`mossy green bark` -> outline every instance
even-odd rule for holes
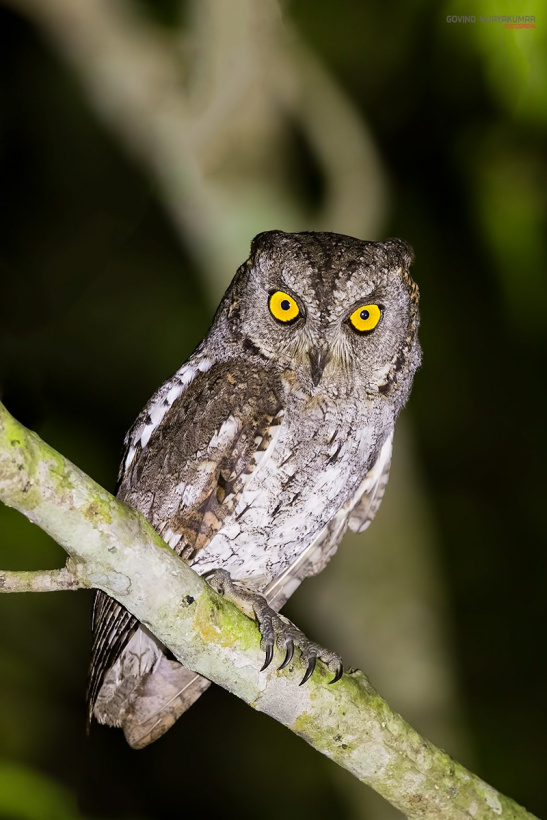
[[[138,617],[185,665],[233,692],[255,708],[273,717],[381,794],[408,817],[453,820],[522,820],[533,816],[456,763],[448,755],[420,736],[380,697],[360,671],[349,672],[335,685],[328,685],[333,673],[320,663],[307,685],[299,686],[304,668],[297,658],[284,671],[275,671],[284,656],[278,652],[268,671],[259,672],[263,659],[258,631],[252,621],[219,596],[166,545],[140,514],[123,504],[14,419],[0,403],[0,500],[23,513],[60,543],[71,557],[70,568],[82,585],[103,589]]]

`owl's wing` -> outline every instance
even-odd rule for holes
[[[305,577],[313,576],[322,570],[336,551],[348,526],[353,532],[362,532],[368,527],[379,507],[388,481],[391,461],[393,435],[390,435],[381,448],[372,466],[360,484],[356,492],[331,520],[312,543],[295,560],[285,571],[270,583],[264,593],[272,608],[279,610],[293,593]]]
[[[268,446],[274,429],[282,420],[281,389],[275,376],[255,364],[236,361],[212,366],[207,372],[198,373],[165,413],[155,429],[140,438],[141,445],[136,449],[134,429],[128,436],[129,446],[134,451],[126,460],[117,496],[141,512],[169,544],[190,563],[197,553],[205,548],[235,505],[244,484]],[[120,656],[138,626],[137,620],[123,607],[104,593],[98,591],[94,607],[92,656],[88,694],[91,715],[106,674]],[[143,429],[143,420],[154,416],[145,409],[134,426]],[[157,658],[138,668],[147,673]]]

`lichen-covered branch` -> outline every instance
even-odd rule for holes
[[[70,555],[67,568],[50,573],[0,573],[0,591],[21,591],[94,586],[113,596],[146,625],[187,666],[233,692],[254,708],[270,715],[381,794],[409,817],[454,820],[501,820],[532,818],[531,814],[476,777],[415,732],[397,713],[393,712],[360,671],[348,672],[336,686],[327,685],[332,673],[320,664],[307,686],[298,686],[303,670],[295,670],[298,661],[284,671],[259,671],[262,663],[259,634],[254,623],[218,595],[165,544],[141,515],[116,499],[66,459],[17,422],[0,403],[0,498],[50,534]]]
[[[45,571],[8,571],[0,570],[0,592],[40,592],[76,590],[90,586],[83,578],[79,578],[67,565],[66,566],[60,569]]]

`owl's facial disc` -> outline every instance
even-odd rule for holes
[[[290,233],[272,231],[261,234],[253,240],[250,259],[241,267],[230,293],[227,316],[238,352],[242,341],[245,350],[269,362],[273,372],[282,373],[287,383],[316,398],[323,396],[339,401],[344,396],[370,396],[377,393],[403,401],[421,357],[417,339],[418,317],[418,293],[409,273],[412,251],[402,240],[371,242],[331,233]],[[219,318],[219,337],[224,338],[226,326],[223,313]]]

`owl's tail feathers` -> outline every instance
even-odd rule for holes
[[[140,649],[146,645],[149,664],[143,663],[144,655],[131,652],[133,640],[122,655],[106,675],[93,708],[93,715],[100,723],[122,728],[129,745],[136,749],[143,748],[162,736],[210,685],[210,681],[187,669],[180,663],[165,656],[165,648],[149,633],[141,627],[139,631],[144,634],[135,637],[140,641]],[[152,652],[155,659],[150,663]]]
[[[186,668],[179,663],[163,656],[153,673],[143,678],[122,718],[121,725],[126,739],[130,746],[136,749],[142,748],[156,740],[168,730],[175,722],[200,696],[210,685],[210,681]]]

